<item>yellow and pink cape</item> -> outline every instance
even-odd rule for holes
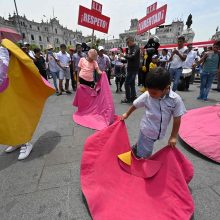
[[[38,70],[31,59],[18,47],[13,43],[5,38],[1,43],[10,53],[10,60],[8,68],[8,74],[9,82],[8,86],[4,91],[0,92],[0,144],[16,146],[15,145],[26,143],[28,141],[30,141],[36,128],[41,116],[46,99],[55,92],[54,90],[47,81],[42,78]]]

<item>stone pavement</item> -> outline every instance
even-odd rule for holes
[[[4,153],[5,146],[0,148],[0,220],[54,220],[58,219],[69,220],[87,220],[91,219],[83,199],[80,187],[80,182],[79,173],[81,156],[85,139],[95,131],[76,125],[72,120],[72,114],[74,110],[71,104],[74,95],[67,95],[59,96],[53,95],[48,99],[40,122],[32,141],[34,148],[29,158],[23,161],[17,161],[18,151],[8,154]],[[179,149],[193,162],[195,171],[194,178],[190,184],[190,188],[194,198],[196,210],[193,219],[198,220],[220,220],[220,166],[191,149],[179,140],[178,145]],[[198,93],[198,84],[191,86],[190,92],[178,92],[184,100],[187,109],[195,108],[213,104],[220,102],[220,93],[212,91],[210,95],[210,101],[204,102],[196,100]],[[131,143],[135,142],[137,138],[139,129],[139,124],[143,111],[138,109],[126,122],[130,137]],[[127,109],[129,105],[121,105],[120,101],[124,94],[116,94],[114,84],[112,86],[115,104],[117,114],[123,114]],[[171,127],[169,127],[166,138],[156,143],[155,151],[166,145],[166,142],[170,133]]]

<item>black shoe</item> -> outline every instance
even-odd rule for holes
[[[62,92],[58,92],[60,93],[57,93],[57,97],[58,96],[62,95]]]
[[[116,92],[117,93],[120,91],[117,89]]]
[[[131,103],[131,101],[126,99],[122,100],[121,101],[122,104],[126,104]]]
[[[138,156],[137,153],[137,144],[136,144],[132,146],[131,145],[131,149],[134,155],[137,159],[138,159],[142,158]]]
[[[216,88],[212,89],[212,90],[220,92],[220,89]]]
[[[120,87],[120,92],[122,92],[123,91]]]
[[[68,90],[64,91],[68,94],[72,94],[72,92]]]

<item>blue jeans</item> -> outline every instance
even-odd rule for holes
[[[136,98],[135,82],[136,74],[139,72],[128,72],[125,80],[125,87],[126,99],[130,101],[134,101],[132,100]]]
[[[59,71],[57,72],[50,72],[52,76],[55,89],[58,90],[57,83],[57,79],[59,79]]]
[[[155,140],[150,138],[149,138],[146,136],[140,131],[138,140],[137,145],[137,156],[144,158],[147,158],[151,156],[153,151],[153,148]]]
[[[178,68],[176,69],[170,68],[169,70],[171,81],[173,80],[173,85],[172,90],[175,91],[177,90],[177,88],[180,78],[182,74],[182,68]]]
[[[200,75],[201,80],[200,85],[200,94],[198,98],[202,99],[207,100],[208,94],[210,90],[212,83],[216,74],[217,73],[210,73],[203,71],[202,71]]]

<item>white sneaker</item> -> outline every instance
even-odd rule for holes
[[[20,153],[18,159],[18,160],[22,160],[28,157],[31,152],[33,148],[33,145],[32,144],[27,142],[26,144],[22,145],[21,150],[20,148]]]
[[[6,153],[10,153],[22,147],[20,146],[22,145],[17,145],[19,146],[10,146],[5,149],[5,151]]]

